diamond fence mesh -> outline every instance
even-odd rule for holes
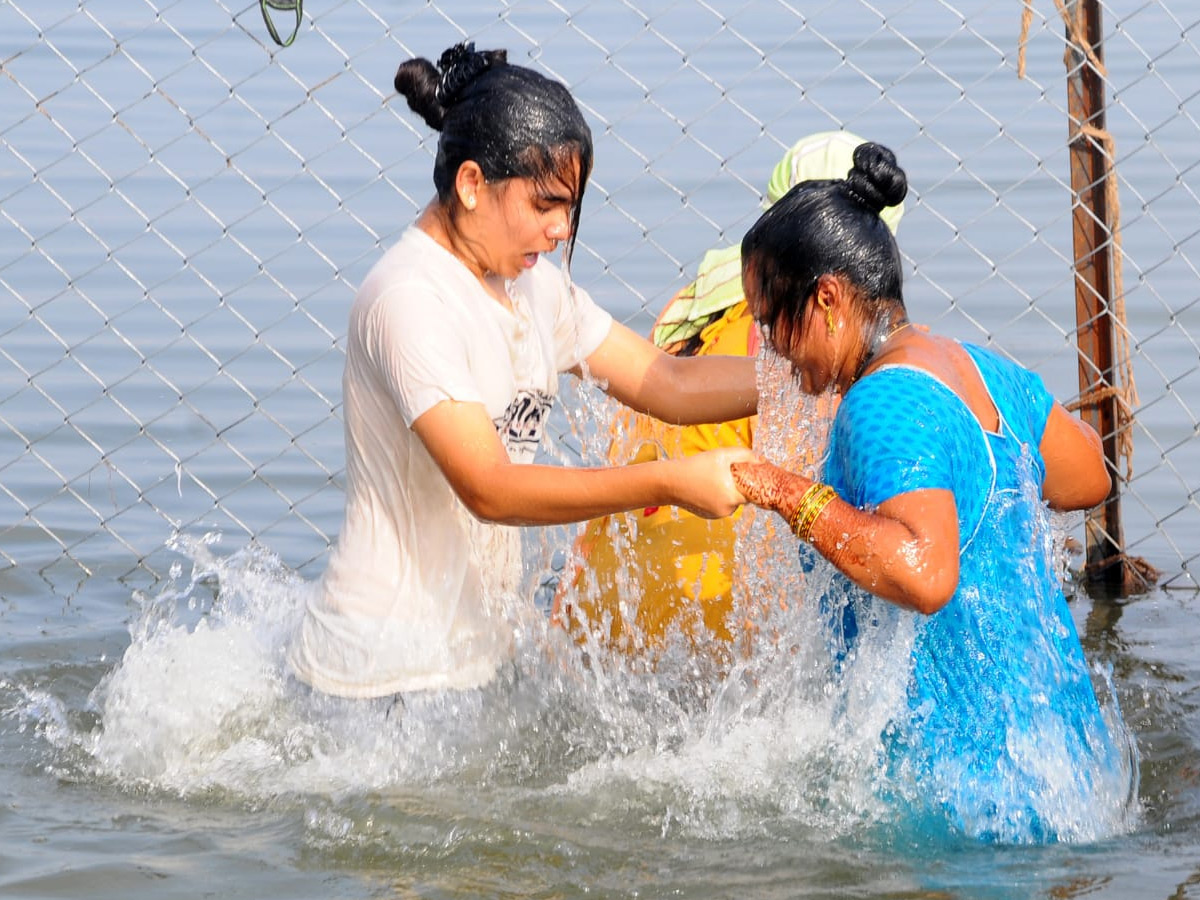
[[[706,248],[736,242],[760,209],[766,178],[784,150],[806,132],[843,128],[893,147],[909,174],[911,192],[900,238],[913,317],[964,339],[995,343],[1041,373],[1064,402],[1079,396],[1064,10],[1047,2],[730,2],[332,2],[304,7],[294,43],[285,50],[271,40],[259,6],[208,0],[109,3],[3,0],[0,14],[0,578],[43,579],[59,592],[102,570],[123,578],[158,576],[164,540],[176,530],[217,528],[267,542],[301,570],[318,562],[340,525],[342,448],[339,404],[345,318],[358,280],[431,196],[432,135],[391,93],[396,63],[414,54],[432,57],[461,38],[508,49],[511,60],[540,68],[570,84],[594,127],[597,160],[573,269],[576,279],[619,317],[644,332],[669,295],[689,281]],[[1197,14],[1182,0],[1151,3],[1102,3],[1108,152],[1120,205],[1121,335],[1129,347],[1132,455],[1120,465],[1125,548],[1161,569],[1165,586],[1196,587],[1200,405],[1200,196]],[[294,12],[275,10],[274,21],[285,38]]]

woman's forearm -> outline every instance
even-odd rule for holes
[[[741,466],[735,467],[735,479],[751,501],[778,513],[794,528],[799,527],[804,533],[796,536],[807,541],[838,570],[857,585],[890,602],[928,614],[940,609],[953,595],[958,579],[956,528],[947,548],[946,505],[954,503],[951,495],[942,491],[921,491],[888,501],[875,512],[866,512],[834,495],[811,522],[806,521],[816,490],[812,479],[769,464],[760,464],[766,467],[756,472],[753,488],[737,476]],[[909,524],[914,516],[931,524],[929,528],[916,528]]]
[[[720,356],[676,357],[664,352],[625,326],[615,322],[608,336],[586,362],[587,371],[602,383],[609,394],[630,408],[675,425],[706,424],[739,419],[755,413],[757,406],[756,361],[748,356]]]
[[[668,463],[648,462],[629,466],[602,468],[574,468],[546,465],[503,465],[491,473],[481,473],[469,482],[456,484],[456,489],[467,508],[479,519],[509,525],[544,525],[570,523],[651,505],[671,505],[677,502]]]
[[[841,500],[834,500],[814,524],[808,538],[809,542],[839,570],[857,585],[890,602],[928,615],[942,608],[953,596],[958,580],[957,544],[952,556],[942,553],[928,535],[919,533],[902,520],[863,511]]]
[[[752,357],[712,355],[682,358],[667,356],[651,367],[644,396],[648,413],[666,422],[682,425],[716,423],[745,417],[756,413],[758,398],[755,361]]]
[[[676,505],[704,517],[729,516],[745,501],[732,480],[731,464],[755,458],[748,448],[727,447],[676,459],[656,461],[614,467],[588,468],[516,464],[500,464],[451,481],[460,497],[472,513],[483,520],[512,525],[546,525],[581,521],[612,513],[653,506]]]

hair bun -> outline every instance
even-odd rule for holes
[[[492,67],[506,63],[506,50],[476,51],[473,41],[457,44],[444,51],[438,61],[437,68],[440,73],[440,77],[436,90],[436,99],[444,108],[453,105],[465,88],[481,74]]]
[[[907,193],[907,180],[904,171],[898,166],[895,155],[886,147],[873,143],[862,143],[853,152],[853,167],[845,179],[847,191],[853,200],[878,215],[884,208],[896,206],[903,201]]]

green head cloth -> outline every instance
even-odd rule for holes
[[[653,340],[660,346],[688,339],[699,333],[717,315],[743,299],[739,244],[721,249],[708,251],[700,264],[696,281],[676,295],[660,316],[653,330]],[[847,131],[830,131],[811,134],[801,139],[787,151],[772,173],[766,189],[766,206],[773,204],[795,185],[803,181],[845,178],[853,166],[853,150],[865,140]],[[894,234],[903,213],[903,203],[881,210],[880,217]]]
[[[772,173],[766,189],[766,207],[774,204],[790,189],[803,181],[845,178],[853,166],[853,150],[867,141],[847,131],[829,131],[809,135],[801,139],[787,151]],[[895,235],[903,212],[903,203],[883,209],[879,216]]]

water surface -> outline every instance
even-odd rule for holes
[[[587,667],[546,628],[544,595],[526,618],[518,664],[489,690],[397,709],[321,701],[288,680],[281,658],[286,636],[339,522],[341,334],[354,284],[430,195],[431,140],[421,124],[385,99],[396,62],[409,53],[434,55],[462,33],[558,72],[572,84],[595,129],[598,156],[574,273],[601,302],[642,330],[711,245],[732,242],[753,219],[770,167],[801,133],[842,125],[895,147],[914,189],[900,233],[913,315],[956,337],[999,343],[1068,399],[1076,393],[1059,23],[1037,19],[1025,82],[1012,71],[1020,13],[980,1],[961,8],[827,4],[798,15],[774,3],[746,3],[721,15],[699,4],[586,5],[568,15],[550,3],[380,9],[348,4],[322,9],[291,50],[269,56],[254,6],[231,14],[220,5],[0,7],[0,57],[5,60],[0,279],[1,417],[0,707],[0,888],[11,897],[685,896],[690,897],[1185,897],[1200,893],[1200,725],[1194,632],[1198,598],[1189,590],[1157,590],[1124,603],[1075,591],[1071,608],[1101,685],[1109,679],[1141,753],[1137,812],[1099,839],[1047,847],[993,847],[900,831],[854,773],[857,735],[826,733],[819,707],[764,702],[788,665],[760,654],[731,678],[680,652],[652,671],[619,661]],[[1126,525],[1132,548],[1186,587],[1200,534],[1194,491],[1200,451],[1190,399],[1196,394],[1195,196],[1194,42],[1163,7],[1112,8],[1126,38],[1108,45],[1116,96],[1110,118],[1121,160],[1129,305],[1142,403]],[[569,462],[602,453],[600,404],[568,391],[553,451]],[[556,529],[530,537],[530,584],[552,573],[570,534]]]

